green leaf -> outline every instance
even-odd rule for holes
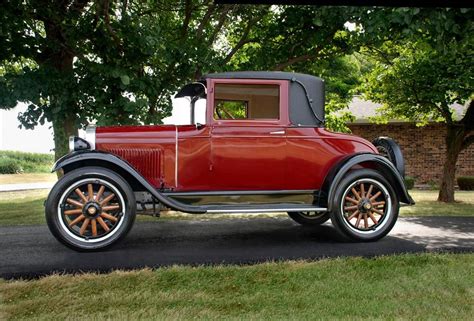
[[[120,78],[123,85],[129,85],[130,83],[130,78],[126,75],[121,75]]]
[[[318,18],[313,19],[313,23],[317,26],[321,27],[323,24],[323,20],[322,22],[321,18],[318,17]]]

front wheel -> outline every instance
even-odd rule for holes
[[[129,185],[123,178],[112,171],[101,167],[84,167],[68,173],[58,181],[49,194],[45,204],[46,219],[49,228],[52,233],[60,242],[73,249],[80,251],[90,251],[103,249],[112,245],[125,236],[133,224],[135,217],[136,206],[134,193]]]
[[[376,171],[367,169],[352,171],[342,180],[336,190],[331,217],[332,223],[341,234],[355,241],[375,241],[383,237],[391,231],[398,217],[399,209],[399,205],[396,193],[390,184],[381,174]]]

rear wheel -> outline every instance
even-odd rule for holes
[[[134,194],[129,185],[123,178],[112,171],[98,167],[85,167],[67,173],[52,189],[45,204],[46,216],[48,226],[55,237],[65,245],[76,250],[82,251],[103,249],[112,245],[125,236],[133,224],[136,210]]]
[[[383,237],[391,231],[398,217],[399,207],[397,196],[394,190],[387,180],[380,174],[374,170],[364,169],[349,173],[341,182],[336,190],[331,217],[333,224],[340,233],[353,240],[360,241],[375,241]]]
[[[331,215],[327,212],[317,212],[311,211],[313,212],[288,212],[288,214],[293,220],[302,225],[311,226],[315,226],[320,225],[329,220],[330,216]]]

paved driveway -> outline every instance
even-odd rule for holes
[[[375,243],[345,243],[336,237],[333,227],[328,223],[320,227],[312,228],[303,227],[286,218],[255,218],[246,219],[184,220],[167,220],[152,222],[138,222],[124,241],[108,251],[92,253],[78,253],[63,246],[52,237],[46,226],[0,227],[0,277],[8,278],[17,277],[33,277],[59,271],[75,272],[86,271],[109,271],[113,269],[126,269],[165,266],[175,264],[245,264],[277,260],[298,259],[314,259],[341,256],[360,256],[369,257],[379,255],[410,252],[443,251],[474,251],[474,218],[466,217],[435,217],[401,218],[390,235]]]

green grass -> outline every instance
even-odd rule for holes
[[[14,151],[0,151],[0,163],[14,163],[20,170],[20,172],[31,173],[46,173],[50,172],[52,166],[54,161],[54,155],[50,154],[30,153]],[[1,173],[4,174],[10,174],[8,173]]]
[[[45,224],[43,203],[47,195],[48,191],[44,190],[34,190],[30,191],[8,192],[0,192],[0,226],[7,225],[20,225],[41,224]],[[440,203],[436,201],[437,195],[437,191],[414,191],[409,192],[418,204],[411,207],[401,207],[400,216],[474,216],[474,192],[458,191],[456,194],[457,203],[451,204]],[[247,218],[255,216],[255,214],[212,214],[200,215],[186,214],[178,212],[163,213],[160,219],[197,219],[201,220]],[[138,215],[138,221],[154,221],[158,218],[142,215]],[[276,216],[287,217],[286,213],[276,213],[274,214],[259,214],[260,217],[267,216]]]
[[[31,191],[8,192],[0,192],[0,226],[7,225],[14,225],[45,224],[44,211],[43,204],[48,192],[47,190],[29,190]]]
[[[460,320],[471,320],[474,309],[474,254],[408,254],[370,259],[356,258],[344,258],[323,260],[315,262],[295,262],[269,263],[247,266],[174,267],[130,272],[115,272],[104,275],[89,274],[77,275],[55,275],[32,281],[0,281],[1,304],[0,315],[7,320],[12,319],[58,320],[71,319],[119,320],[142,319],[164,320],[191,319],[301,320],[318,319],[324,320],[341,319],[351,320],[384,319],[426,320],[431,319]]]
[[[456,191],[455,194],[456,203],[448,204],[436,201],[438,195],[438,191],[428,191],[410,190],[410,194],[416,202],[415,206],[402,207],[399,213],[403,216],[474,216],[474,191]]]

